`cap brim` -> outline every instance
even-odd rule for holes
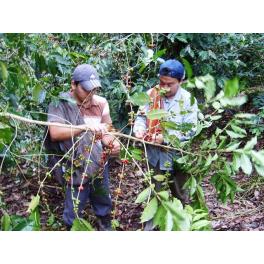
[[[96,88],[101,87],[101,84],[99,80],[89,80],[91,81],[86,81],[80,82],[81,86],[87,91],[90,91]]]

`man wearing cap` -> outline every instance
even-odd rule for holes
[[[66,186],[66,193],[63,217],[66,226],[70,229],[76,216],[82,217],[82,212],[88,199],[89,200],[98,219],[99,226],[99,230],[111,230],[111,218],[110,216],[112,205],[109,188],[108,161],[102,146],[111,147],[111,155],[118,155],[120,148],[119,144],[112,136],[104,134],[107,132],[107,126],[112,124],[108,103],[106,99],[95,94],[97,88],[101,87],[99,77],[96,69],[92,66],[87,64],[83,64],[76,67],[73,73],[71,83],[71,88],[69,92],[61,93],[59,103],[55,104],[53,103],[49,104],[48,119],[49,122],[69,124],[81,127],[79,128],[70,128],[55,126],[49,126],[48,138],[54,150],[58,150],[63,154],[68,152],[68,158],[64,159],[61,168]],[[83,128],[87,129],[84,132]]]
[[[163,89],[165,93],[164,95],[160,94],[154,87],[147,92],[151,99],[152,103],[141,108],[135,122],[133,130],[136,137],[140,139],[146,139],[148,136],[148,140],[160,144],[168,144],[162,135],[158,120],[148,120],[145,114],[150,111],[156,109],[163,109],[169,113],[169,116],[166,121],[171,121],[178,125],[185,123],[192,124],[192,129],[185,133],[178,130],[169,130],[167,131],[169,135],[174,135],[181,141],[187,140],[194,134],[196,129],[198,108],[196,101],[192,104],[191,101],[191,94],[180,86],[184,78],[185,73],[183,65],[179,61],[172,59],[166,61],[160,66],[159,73],[159,88]],[[169,171],[173,182],[170,187],[173,196],[179,199],[185,204],[187,200],[186,192],[182,190],[183,185],[186,181],[186,175],[179,173],[173,169],[173,159],[177,158],[177,152],[165,150],[159,147],[147,145],[148,160],[155,174],[163,174],[167,171]]]

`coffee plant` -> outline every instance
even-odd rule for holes
[[[144,208],[140,219],[142,223],[152,220],[156,230],[211,230],[210,219],[204,196],[203,182],[205,178],[209,178],[216,191],[218,199],[222,202],[233,201],[236,193],[244,191],[236,184],[235,175],[241,171],[248,176],[255,174],[264,177],[264,151],[256,147],[262,134],[263,110],[261,94],[253,100],[254,107],[259,108],[259,113],[247,113],[242,107],[250,102],[250,87],[263,85],[263,34],[174,34],[0,34],[0,83],[1,91],[0,106],[0,173],[3,178],[15,173],[17,180],[21,177],[37,177],[39,185],[37,193],[33,193],[26,217],[8,214],[8,205],[3,198],[3,192],[0,188],[1,230],[41,230],[40,215],[40,207],[44,206],[49,213],[48,225],[52,226],[55,222],[54,214],[50,208],[48,201],[44,201],[42,193],[47,180],[59,163],[52,168],[46,166],[47,157],[43,144],[47,117],[46,113],[49,102],[57,103],[59,92],[69,90],[72,70],[80,63],[90,63],[98,69],[102,82],[101,94],[108,99],[114,124],[117,129],[109,131],[121,144],[121,171],[118,175],[120,186],[115,190],[114,205],[122,191],[122,183],[126,177],[125,170],[128,163],[132,163],[141,173],[144,180],[145,189],[135,199],[135,203],[143,204]],[[199,104],[199,120],[196,133],[191,140],[182,143],[174,136],[169,136],[168,129],[180,130],[186,133],[190,128],[188,123],[179,127],[167,121],[168,115],[165,111],[148,112],[148,118],[159,119],[163,129],[163,135],[170,144],[161,147],[176,150],[180,157],[175,160],[175,166],[189,175],[185,188],[190,193],[190,203],[184,206],[178,199],[172,197],[168,184],[168,175],[154,175],[147,165],[146,146],[149,142],[135,139],[131,131],[139,107],[149,102],[149,98],[145,91],[158,83],[157,73],[160,63],[166,58],[176,58],[182,61],[186,70],[186,78],[182,86],[192,94],[192,100],[196,97]],[[84,219],[77,217],[71,230],[94,230],[90,223]],[[105,151],[101,162],[106,162],[111,149]],[[71,161],[71,151],[63,156]],[[163,187],[158,192],[155,187],[157,182]],[[114,225],[118,226],[113,208]],[[78,160],[74,160],[74,166],[77,166]],[[79,192],[83,191],[80,185]]]

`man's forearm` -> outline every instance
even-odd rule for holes
[[[56,141],[62,141],[70,139],[73,137],[77,136],[84,130],[75,128],[70,128],[54,126],[49,126],[49,131],[51,140],[55,142]]]
[[[147,129],[146,124],[146,117],[141,116],[137,116],[135,120],[134,127],[133,126],[133,131],[134,133],[138,131],[145,131]]]

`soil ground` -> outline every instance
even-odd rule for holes
[[[213,230],[264,230],[264,216],[263,212],[264,206],[264,180],[258,177],[248,177],[243,174],[239,174],[236,178],[238,185],[247,191],[237,194],[233,203],[229,202],[225,205],[217,201],[214,187],[210,184],[209,179],[205,179],[203,186],[212,224]],[[121,169],[121,165],[113,161],[110,165],[111,193],[116,214],[117,225],[116,230],[131,231],[142,230],[143,226],[140,222],[140,216],[143,209],[141,205],[135,203],[136,196],[144,189],[144,183],[143,178],[139,171],[131,164],[127,166],[125,172],[126,176],[121,183],[121,193],[117,198],[114,191],[119,185],[119,180],[117,176]],[[22,216],[28,216],[27,209],[32,195],[37,193],[38,187],[38,177],[25,178],[11,174],[0,177],[0,189],[1,199],[0,201],[10,215],[16,214]],[[62,220],[64,193],[63,189],[50,178],[46,183],[41,194],[41,206],[40,210],[42,226],[42,230],[65,230]],[[83,217],[95,226],[96,220],[91,209],[88,204]],[[47,224],[48,218],[51,217],[51,211],[54,217],[49,226]]]

